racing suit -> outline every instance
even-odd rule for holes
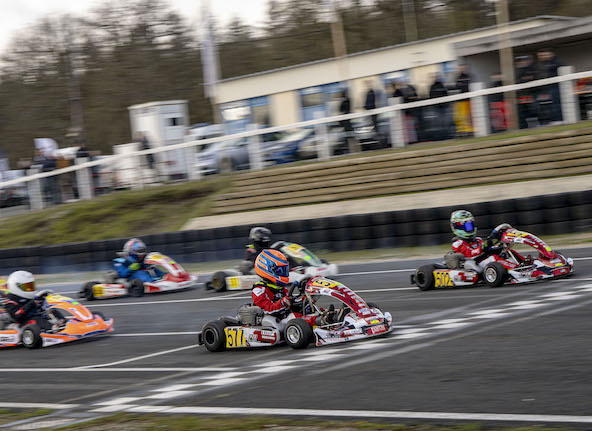
[[[465,258],[472,259],[480,255],[487,249],[485,241],[481,237],[476,237],[470,241],[461,238],[455,237],[453,240],[452,246],[453,252],[463,254]]]
[[[49,330],[53,327],[44,315],[43,311],[38,304],[37,300],[24,298],[9,293],[5,298],[3,306],[14,322],[20,325],[26,324],[31,321],[31,323],[37,323],[41,329]]]
[[[141,277],[134,277],[138,271],[146,270],[146,265],[144,264],[143,259],[140,259],[133,256],[128,256],[126,257],[120,257],[113,260],[114,267],[118,274],[120,278],[124,278],[128,279],[135,278],[143,278]]]
[[[275,326],[282,329],[287,322],[287,316],[293,313],[295,318],[302,318],[312,326],[316,324],[315,319],[319,316],[305,316],[302,312],[302,303],[295,303],[286,296],[288,292],[286,288],[279,290],[274,290],[271,286],[275,285],[262,281],[254,285],[251,293],[254,305],[260,307],[265,313],[281,320]]]

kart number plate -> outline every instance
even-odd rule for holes
[[[103,287],[101,286],[95,286],[97,285],[93,286],[93,292],[94,296],[102,296],[103,294]]]
[[[226,348],[238,348],[247,346],[246,338],[244,332],[242,328],[234,327],[226,327],[224,329],[226,337]]]
[[[235,288],[239,288],[240,286],[240,278],[238,277],[229,277],[228,280],[228,287],[232,289]]]
[[[451,278],[450,277],[450,273],[447,271],[433,271],[435,282],[434,286],[437,287],[449,287],[454,286],[454,285]]]

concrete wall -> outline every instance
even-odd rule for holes
[[[291,124],[300,121],[300,105],[299,96],[297,91],[290,91],[270,95],[270,112],[272,125],[277,126]]]

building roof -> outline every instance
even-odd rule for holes
[[[510,45],[513,47],[542,44],[552,46],[560,41],[571,40],[592,39],[592,16],[588,17],[571,19],[568,23],[563,21],[548,23],[547,25],[518,30],[510,32]],[[464,57],[481,53],[499,50],[499,38],[494,36],[486,36],[477,38],[471,40],[461,41],[454,44],[455,51],[459,57]]]
[[[345,58],[353,58],[364,55],[398,48],[402,47],[415,45],[431,41],[447,39],[462,35],[465,35],[491,29],[495,29],[498,26],[488,26],[470,30],[448,34],[430,38],[399,44],[348,54]],[[252,77],[289,70],[311,65],[335,61],[335,57],[328,58],[274,69],[223,79],[218,82],[224,83]],[[547,20],[554,23],[565,25],[565,21],[571,21],[577,19],[572,17],[548,15],[541,15],[520,20],[510,22],[511,25],[526,23],[538,20]]]

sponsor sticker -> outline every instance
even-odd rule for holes
[[[370,334],[375,334],[379,333],[384,332],[387,330],[385,325],[376,325],[378,326],[370,327],[369,330]]]

